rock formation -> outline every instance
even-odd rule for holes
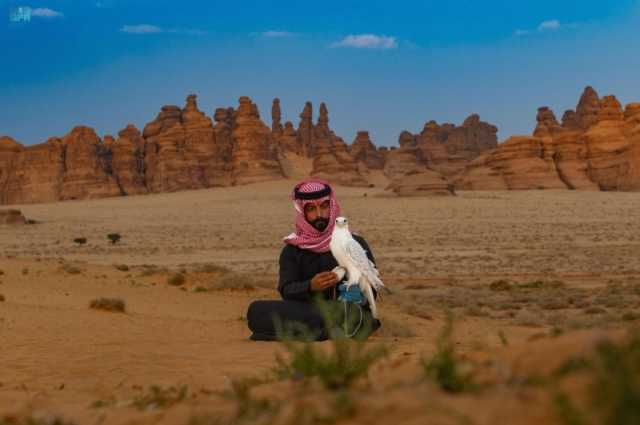
[[[400,196],[447,196],[455,194],[454,187],[452,183],[439,173],[425,168],[421,170],[414,170],[408,173],[404,173],[393,179],[387,189]]]
[[[552,111],[546,107],[539,108],[534,137],[521,136],[513,137],[493,150],[471,162],[455,179],[456,189],[522,189],[545,188],[589,190],[640,190],[640,160],[638,140],[640,129],[640,104],[630,104],[623,110],[615,96],[606,96],[600,99],[593,88],[587,87],[581,97],[575,111],[569,110],[564,113],[561,126],[557,121]]]
[[[370,139],[368,131],[358,131],[355,139],[349,148],[349,151],[354,160],[363,164],[369,169],[383,169],[385,160],[383,156],[372,142]]]
[[[26,219],[20,210],[12,209],[6,209],[4,210],[0,210],[0,225],[19,225],[26,224],[27,220]]]
[[[317,125],[313,127],[313,136],[310,141],[310,144],[306,152],[313,152],[313,162],[311,174],[312,176],[324,179],[332,183],[360,187],[365,187],[369,185],[358,164],[351,155],[345,142],[334,134],[329,127],[328,109],[323,102],[320,107],[320,111]],[[309,102],[306,106],[310,106]],[[300,133],[301,129],[297,131]]]
[[[279,163],[277,146],[273,141],[270,130],[260,119],[257,107],[248,97],[243,96],[239,100],[240,104],[236,114],[234,126],[232,133],[233,145],[231,160],[232,168],[232,184],[244,184],[275,179],[284,177]]]

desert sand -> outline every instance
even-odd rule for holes
[[[250,300],[278,298],[276,284],[281,238],[293,230],[293,210],[288,194],[295,181],[287,180],[236,187],[95,200],[12,206],[37,224],[0,227],[0,416],[45,418],[59,417],[78,424],[227,423],[235,413],[237,423],[313,423],[321,420],[302,413],[333,406],[335,394],[297,381],[269,382],[251,391],[272,400],[291,400],[274,415],[260,413],[251,418],[237,416],[238,397],[221,396],[242,378],[270,375],[281,344],[249,342],[245,316]],[[640,304],[640,198],[635,193],[559,191],[458,192],[456,197],[396,198],[379,189],[337,187],[337,194],[353,230],[368,239],[384,280],[394,293],[379,302],[383,326],[366,345],[384,344],[390,352],[350,394],[354,408],[346,415],[324,418],[325,423],[383,423],[560,424],[546,389],[526,384],[528,377],[547,374],[573,354],[591,351],[596,340],[616,337],[635,322]],[[433,354],[447,309],[455,313],[455,347],[476,366],[492,387],[478,394],[449,395],[421,378],[420,360]],[[147,404],[134,406],[154,386],[189,389],[186,398],[168,407]],[[91,309],[88,303],[100,297],[116,297],[127,304],[124,314]],[[116,232],[123,238],[113,246],[105,235]],[[87,243],[79,247],[74,238],[86,237]],[[317,345],[329,349],[330,342]]]

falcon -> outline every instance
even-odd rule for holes
[[[347,288],[357,284],[367,300],[374,318],[378,318],[373,289],[377,291],[384,289],[388,292],[390,292],[381,280],[379,276],[379,272],[373,263],[368,258],[364,249],[352,236],[349,230],[346,217],[337,217],[331,239],[330,245],[330,249],[339,266],[346,270],[348,277],[346,284]]]

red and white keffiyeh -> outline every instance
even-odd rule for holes
[[[295,232],[283,238],[285,243],[315,252],[320,253],[328,252],[330,249],[330,242],[336,219],[340,215],[341,209],[338,203],[334,192],[326,181],[318,179],[307,179],[297,184],[294,188],[292,195],[293,204],[296,212],[295,223]],[[327,227],[323,231],[319,231],[308,222],[305,217],[304,210],[305,206],[310,203],[319,205],[328,200],[330,201],[328,223]]]

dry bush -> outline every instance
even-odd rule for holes
[[[95,299],[91,301],[89,307],[93,309],[102,310],[112,312],[125,312],[125,303],[122,299],[116,298],[110,298],[100,297],[102,298]]]
[[[168,269],[164,267],[160,267],[155,265],[143,265],[144,270],[140,273],[140,276],[143,277],[152,276],[158,274],[164,273],[168,271]]]
[[[80,268],[67,263],[62,264],[59,269],[69,274],[79,274],[83,272]]]
[[[184,385],[177,388],[173,386],[167,388],[163,388],[156,385],[150,387],[149,392],[135,398],[133,405],[140,410],[154,410],[158,408],[166,408],[178,403],[186,399],[188,394],[188,387]]]
[[[0,302],[4,302],[6,300],[4,295],[0,294]]]
[[[242,290],[251,290],[255,289],[255,283],[251,276],[248,274],[234,272],[230,272],[223,275],[213,283],[212,288],[215,289]]]
[[[114,267],[116,269],[120,271],[126,272],[124,271],[129,271],[129,269],[128,265],[124,264],[115,264]]]
[[[167,284],[168,284],[172,286],[179,286],[183,285],[186,281],[185,275],[181,273],[175,273],[167,278]]]
[[[206,264],[198,265],[194,267],[194,272],[199,273],[216,273],[225,274],[231,272],[231,271],[228,267],[212,263],[208,263]]]

